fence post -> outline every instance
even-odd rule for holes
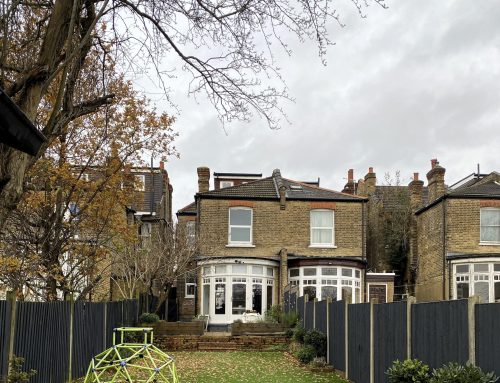
[[[309,296],[308,294],[304,294],[304,298],[303,313],[303,327],[306,328],[306,322],[307,318],[306,315],[307,311],[306,309],[307,305],[306,304],[309,300]]]
[[[475,366],[476,360],[476,347],[475,336],[476,330],[475,332],[476,327],[475,322],[475,308],[476,304],[480,303],[480,296],[472,296],[468,298],[468,330],[469,352],[469,363]]]
[[[345,362],[345,377],[347,381],[349,378],[348,366],[349,364],[349,357],[348,353],[349,349],[349,339],[348,334],[349,324],[348,317],[349,319],[348,310],[349,304],[348,300],[344,300],[345,310]]]
[[[17,307],[17,300],[16,302],[17,291],[7,291],[7,299],[10,303],[10,314],[9,335],[9,339],[7,359],[8,364],[7,371],[7,376],[9,376],[11,371],[11,365],[10,363],[14,355],[15,330],[16,325]]]
[[[412,357],[412,351],[411,353],[412,347],[412,308],[411,310],[412,305],[416,303],[416,298],[412,296],[409,296],[407,300],[407,305],[406,310],[407,308],[407,359],[411,359]]]
[[[313,329],[316,329],[316,309],[317,301],[318,301],[316,297],[313,301]]]
[[[332,301],[332,297],[327,297],[326,302],[326,325],[327,345],[327,353],[326,360],[329,365],[330,361],[330,351],[329,353],[330,345],[330,333],[329,329],[330,327],[329,325],[330,321],[329,308]]]
[[[104,314],[103,327],[104,325],[103,332],[103,349],[106,349],[108,345],[107,344],[107,302],[104,302]]]
[[[372,298],[369,303],[370,303],[370,383],[374,383],[375,382],[375,378],[374,351],[375,353],[374,346],[374,319],[375,321],[374,314],[374,305],[379,302],[377,298]]]
[[[74,323],[74,308],[75,304],[73,294],[68,294],[66,297],[66,301],[68,301],[70,305],[69,332],[69,348],[68,377],[68,383],[72,383],[72,363],[73,355],[74,327],[73,329]]]

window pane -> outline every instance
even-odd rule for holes
[[[352,288],[348,287],[342,287],[342,300],[346,300],[350,303],[352,303]]]
[[[290,269],[290,277],[299,277],[300,273],[300,270],[298,269]]]
[[[252,309],[260,314],[262,314],[262,285],[260,284],[255,284],[253,285],[252,286]]]
[[[251,229],[249,228],[240,228],[232,227],[231,230],[231,242],[250,242],[250,235]]]
[[[322,275],[337,275],[337,268],[322,268]]]
[[[332,229],[319,229],[313,228],[312,233],[312,238],[311,240],[313,244],[332,244],[333,242],[333,234]]]
[[[267,304],[266,305],[266,309],[269,310],[273,304],[273,287],[272,285],[268,285],[266,288],[266,300]]]
[[[307,294],[309,298],[309,301],[311,301],[315,299],[316,297],[316,287],[314,286],[305,286],[303,289],[303,294],[305,295]]]
[[[457,265],[456,268],[456,272],[459,273],[468,273],[469,271],[469,265]]]
[[[204,267],[203,268],[203,275],[210,275],[211,273],[211,268],[210,266],[206,266]]]
[[[237,225],[250,226],[251,224],[251,210],[247,209],[231,209],[230,212],[230,225]]]
[[[360,278],[360,271],[359,270],[355,270],[355,276],[356,278]]]
[[[247,268],[247,267],[248,266],[239,264],[240,265],[234,265],[232,266],[232,270],[233,274],[246,274]]]
[[[267,270],[267,276],[271,276],[272,278],[273,274],[273,268],[268,267]]]
[[[500,302],[500,282],[496,282],[494,285],[495,302]]]
[[[226,266],[224,265],[218,265],[220,266],[215,266],[215,274],[222,274],[226,273]]]
[[[486,226],[488,227],[481,227],[481,236],[480,240],[482,241],[493,242],[500,242],[500,226],[496,227],[490,227]]]
[[[194,296],[195,294],[195,284],[187,284],[186,287],[186,296]]]
[[[333,302],[337,300],[337,287],[333,286],[324,286],[322,287],[321,288],[321,298],[322,300],[326,300],[328,298],[332,298]]]
[[[488,272],[489,270],[489,265],[487,264],[475,264],[474,267],[474,272]]]
[[[481,209],[481,225],[488,225],[499,226],[500,224],[500,209]]]
[[[500,272],[500,264],[496,263],[498,264],[494,264],[494,271],[496,272]]]
[[[263,266],[253,266],[252,269],[252,273],[255,275],[263,275]]]
[[[316,274],[316,269],[314,268],[304,268],[303,270],[304,276],[315,276]]]
[[[474,286],[475,294],[476,295],[477,295],[481,298],[481,302],[485,303],[489,302],[489,283],[487,282],[475,282]]]
[[[210,285],[208,284],[203,286],[203,314],[206,315],[210,315],[209,306],[210,308]]]
[[[348,277],[352,277],[352,269],[347,269],[343,268],[342,271],[342,276]]]
[[[312,211],[311,214],[311,227],[315,227],[332,228],[333,226],[333,212],[331,211]]]
[[[360,293],[360,289],[358,288],[356,288],[355,291],[355,302],[353,303],[361,303]]]
[[[215,314],[225,314],[226,301],[225,296],[226,285],[224,284],[216,284],[215,287]]]
[[[457,299],[469,298],[469,284],[467,283],[458,283],[457,286]]]
[[[232,314],[241,315],[245,312],[246,308],[246,284],[232,284]]]

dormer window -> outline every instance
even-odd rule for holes
[[[253,212],[251,208],[243,207],[235,207],[229,209],[229,226],[228,241],[229,245],[252,245],[252,224]]]
[[[310,215],[310,247],[334,247],[334,210],[323,210],[319,209],[317,210],[311,210]]]
[[[484,244],[500,244],[500,208],[491,208],[481,208],[480,213],[480,242]]]
[[[224,188],[230,187],[234,186],[234,182],[232,181],[221,181],[220,183],[220,187],[221,189]]]

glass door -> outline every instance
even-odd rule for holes
[[[246,310],[246,282],[245,278],[240,278],[242,279],[237,282],[241,283],[232,283],[232,316],[239,315],[243,315]]]

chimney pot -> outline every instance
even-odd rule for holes
[[[431,168],[433,168],[437,165],[439,164],[438,160],[436,159],[431,159]]]
[[[419,173],[417,172],[415,172],[413,178],[414,181],[418,181],[419,179]]]
[[[375,172],[373,171],[373,167],[369,167],[369,168],[368,172],[371,173]]]
[[[163,170],[164,170],[165,164],[164,166],[164,161],[160,161],[160,169]]]

